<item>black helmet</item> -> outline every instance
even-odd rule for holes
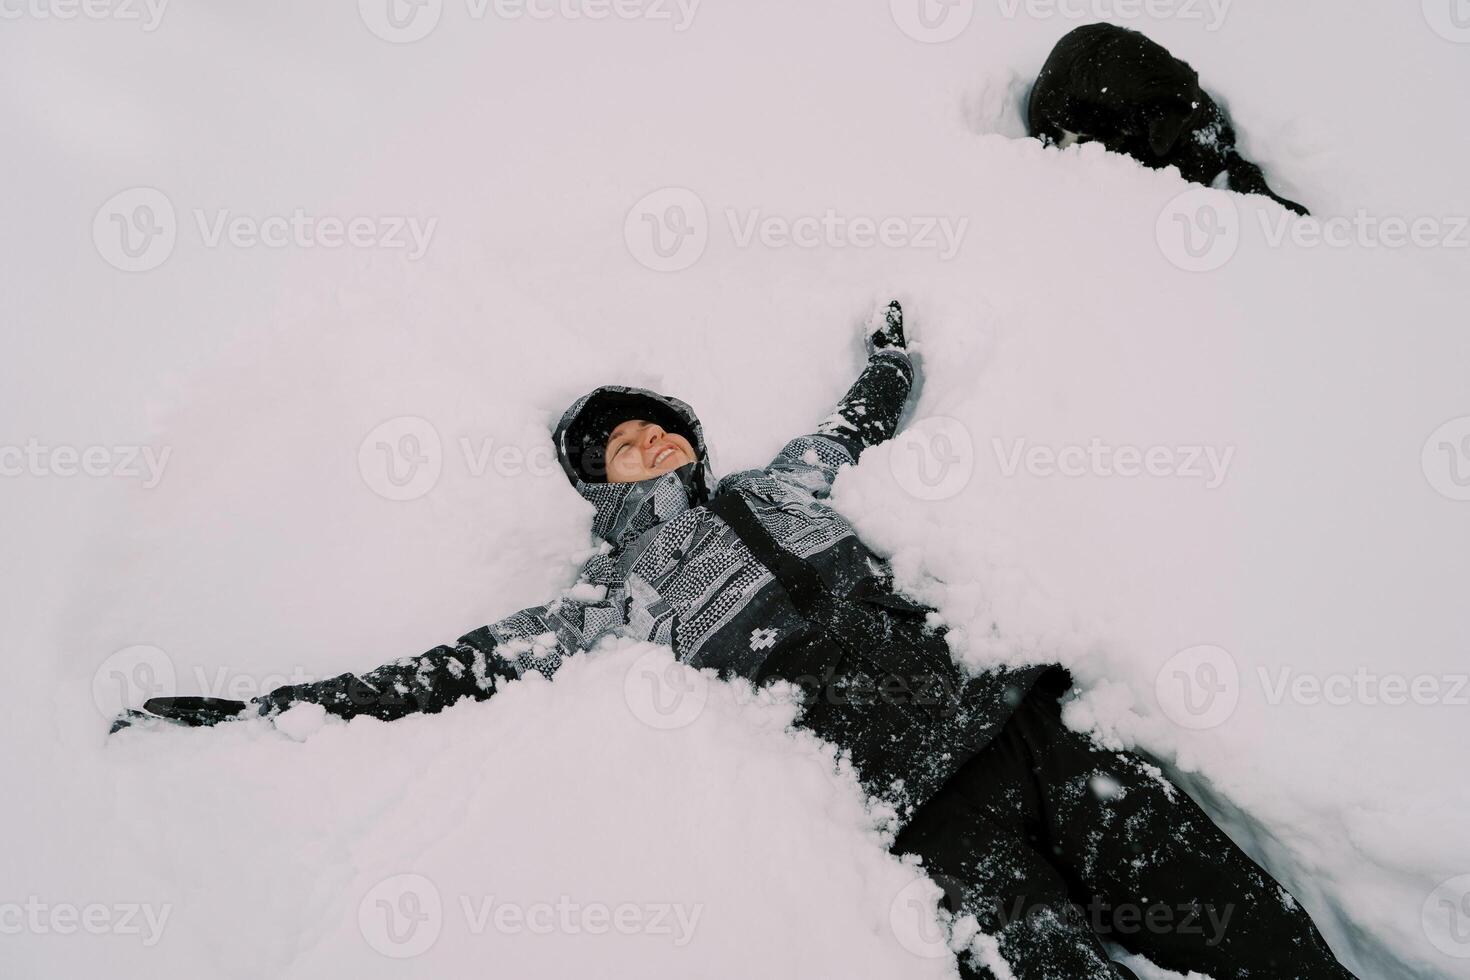
[[[711,480],[707,448],[699,419],[689,405],[678,398],[639,388],[612,385],[600,387],[577,400],[564,414],[552,435],[565,475],[581,495],[593,503],[597,511],[594,532],[616,543],[654,520],[660,520],[683,507],[703,505],[709,501]],[[660,425],[666,431],[684,436],[694,449],[696,461],[655,479],[634,484],[606,483],[605,449],[608,436],[619,424],[630,419],[641,419]]]
[[[665,431],[683,436],[695,449],[697,457],[703,459],[704,453],[697,431],[699,423],[687,405],[675,399],[638,389],[603,387],[590,394],[565,431],[558,447],[564,466],[570,465],[578,478],[588,483],[606,483],[605,450],[612,432],[625,421],[637,419],[657,424]]]

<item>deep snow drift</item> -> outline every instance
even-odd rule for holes
[[[1062,5],[962,2],[923,22],[906,3],[634,3],[599,21],[562,6],[426,4],[439,21],[386,19],[383,5],[271,3],[166,5],[158,21],[43,17],[29,4],[0,33],[0,107],[8,134],[0,421],[4,537],[0,635],[9,674],[2,726],[11,803],[0,820],[0,971],[9,976],[344,976],[939,977],[952,975],[925,918],[934,893],[884,847],[880,824],[822,745],[786,732],[786,706],[673,670],[664,651],[618,644],[488,702],[390,725],[293,718],[289,735],[261,726],[103,738],[110,705],[151,686],[232,696],[414,653],[557,592],[587,549],[590,511],[551,466],[547,427],[576,395],[607,380],[652,385],[689,400],[703,416],[719,473],[766,462],[789,436],[813,429],[859,369],[858,325],[876,299],[902,297],[923,364],[908,432],[839,478],[835,499],[914,591],[942,608],[969,663],[1060,657],[1087,687],[1070,720],[1156,757],[1309,907],[1334,947],[1363,978],[1470,976],[1470,852],[1464,597],[1470,590],[1470,415],[1465,160],[1470,47],[1443,5],[1163,4],[1131,21],[1196,65],[1278,190],[1337,222],[1324,242],[1268,202],[1205,191],[1086,146],[1057,153],[1018,136],[1024,84],[1073,19]],[[1393,248],[1395,221],[1421,234]]]

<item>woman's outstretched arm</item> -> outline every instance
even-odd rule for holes
[[[257,716],[271,717],[299,704],[316,704],[342,719],[367,716],[390,721],[415,713],[437,713],[464,698],[487,700],[503,685],[533,670],[549,677],[574,653],[587,649],[624,624],[623,585],[614,561],[608,554],[598,554],[584,565],[577,583],[552,602],[524,610],[462,636],[454,645],[440,645],[418,656],[402,658],[361,674],[346,673],[322,681],[282,686],[247,703],[214,698],[168,697],[150,699],[142,708],[125,711],[114,724],[113,732],[141,723],[163,721],[192,726],[205,726]]]
[[[436,713],[464,698],[486,700],[503,684],[534,670],[550,678],[568,656],[587,649],[622,625],[622,584],[613,561],[606,555],[596,555],[583,567],[577,584],[550,603],[526,609],[460,637],[453,646],[442,645],[415,657],[403,658],[360,675],[348,673],[319,682],[281,687],[253,701],[260,715],[274,715],[298,703],[319,704],[330,713],[345,718],[365,715],[391,721],[412,713]]]
[[[870,327],[867,339],[869,358],[866,367],[830,415],[822,421],[815,432],[791,440],[766,470],[778,479],[800,486],[819,498],[827,495],[841,465],[855,464],[863,450],[894,437],[914,379],[915,370],[907,350],[900,304],[892,301]]]

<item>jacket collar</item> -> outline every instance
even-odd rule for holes
[[[691,508],[695,503],[691,479],[697,464],[688,464],[680,469],[637,483],[590,483],[578,481],[576,488],[582,496],[592,502],[596,510],[592,532],[618,547],[623,547],[651,528]]]

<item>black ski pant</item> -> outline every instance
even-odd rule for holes
[[[975,915],[980,930],[998,942],[998,952],[1017,980],[1117,980],[1131,975],[1110,963],[1102,942],[1106,940],[1179,974],[1197,971],[1217,980],[1350,980],[1354,976],[1339,964],[1302,907],[1228,838],[1188,796],[1137,755],[1104,751],[1062,725],[1057,685],[1042,684],[1028,694],[993,742],[955,774],[903,829],[892,850],[921,855],[927,871],[942,888],[951,913]],[[962,956],[961,975],[969,980],[995,980],[995,972]]]

